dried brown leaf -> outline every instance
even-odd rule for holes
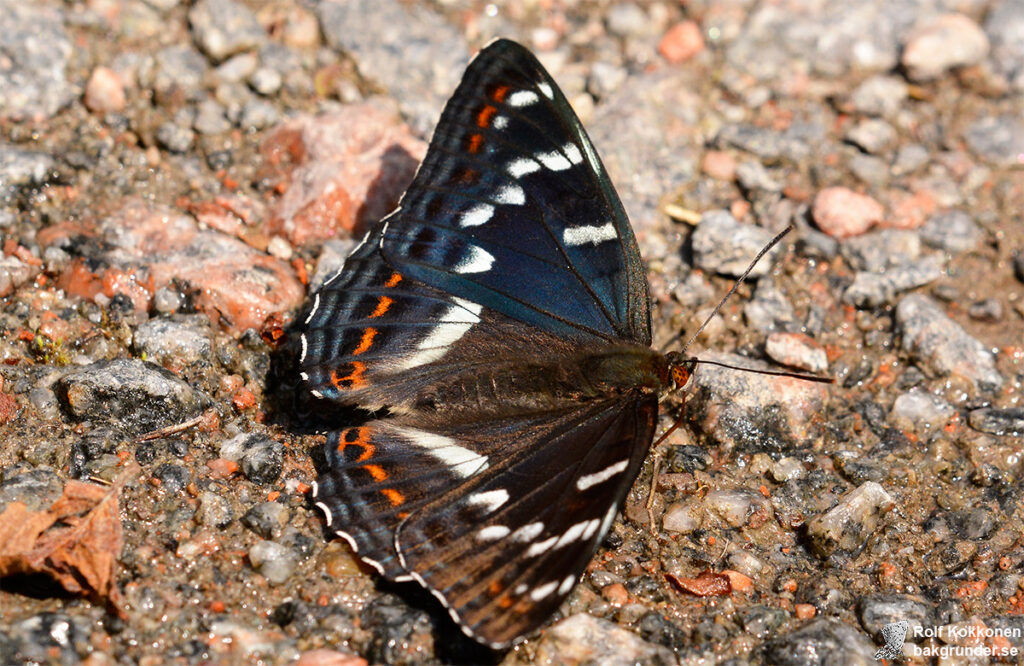
[[[0,576],[19,574],[44,574],[51,577],[69,592],[100,599],[119,612],[119,596],[115,581],[116,568],[123,542],[119,508],[119,493],[125,482],[137,473],[138,467],[127,468],[110,487],[73,480],[65,485],[62,496],[46,511],[31,511],[21,502],[11,502],[0,516]]]
[[[665,579],[682,591],[701,597],[729,595],[732,591],[732,585],[729,577],[722,574],[717,574],[710,571],[704,571],[695,578],[681,578],[669,573],[665,575]]]

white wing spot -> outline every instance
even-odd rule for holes
[[[460,445],[453,439],[434,433],[403,427],[391,426],[392,430],[414,444],[424,449],[431,455],[448,466],[456,475],[467,478],[488,467],[488,457],[480,455]]]
[[[576,488],[581,491],[586,490],[591,487],[602,483],[624,471],[629,466],[629,459],[625,459],[613,464],[598,472],[580,477],[576,482]]]
[[[558,540],[558,536],[553,536],[543,541],[532,544],[526,553],[526,557],[533,557],[544,553],[552,548]]]
[[[479,226],[489,221],[493,215],[494,211],[494,207],[488,204],[477,204],[461,215],[460,222],[461,228]]]
[[[318,291],[314,296],[314,301],[311,309],[307,317],[304,322],[304,324],[309,324],[315,315],[319,307],[320,303],[320,294]]]
[[[524,205],[526,200],[524,191],[517,185],[512,184],[504,187],[495,194],[494,199],[497,203],[508,205]]]
[[[590,540],[596,532],[599,526],[601,521],[598,519],[593,519],[588,523],[586,528],[581,537],[581,540],[586,541]]]
[[[526,90],[516,91],[507,97],[506,102],[511,106],[519,108],[531,105],[537,102],[539,99],[538,95],[532,91]]]
[[[300,372],[300,378],[304,381],[308,381],[309,379],[308,373],[304,372]]]
[[[521,583],[514,588],[512,592],[515,595],[520,595],[524,593],[528,589],[528,585],[524,583]]]
[[[568,575],[562,581],[557,590],[558,595],[564,595],[568,593],[576,583],[576,577],[572,575]]]
[[[569,142],[563,148],[563,152],[572,164],[578,164],[583,161],[583,157],[579,149],[576,144]]]
[[[303,363],[306,357],[308,350],[308,345],[305,333],[301,333],[300,336],[300,342],[301,348],[299,360],[299,363]]]
[[[547,168],[553,171],[561,171],[569,169],[572,165],[568,158],[560,151],[557,150],[546,153],[538,153],[534,157]]]
[[[475,493],[467,498],[467,503],[473,506],[482,506],[486,507],[488,513],[492,513],[506,503],[510,497],[508,492],[503,489]]]
[[[460,298],[454,297],[455,304],[440,318],[438,326],[432,330],[430,334],[419,343],[418,352],[396,364],[396,369],[401,370],[408,369],[429,363],[442,357],[446,353],[449,346],[458,340],[474,325],[480,321],[478,316],[483,306]]]
[[[546,98],[553,99],[553,91],[550,85],[546,82],[542,82],[537,85],[537,87]]]
[[[508,117],[499,115],[494,117],[491,124],[494,129],[501,130],[505,129],[508,125]]]
[[[533,601],[540,601],[549,596],[553,592],[554,592],[560,583],[557,581],[552,581],[536,588],[531,592],[530,597]]]
[[[478,540],[485,541],[493,541],[506,537],[511,531],[508,527],[501,525],[493,525],[480,529],[477,533]]]
[[[609,222],[601,226],[586,226],[566,228],[563,232],[563,242],[568,246],[574,247],[590,243],[597,245],[603,242],[616,239],[619,237],[613,222]]]
[[[460,261],[452,270],[461,274],[486,272],[490,269],[495,260],[494,256],[489,253],[478,246],[469,246],[469,254]]]
[[[323,513],[325,517],[326,526],[330,527],[333,519],[332,514],[326,504],[321,502],[316,502],[315,504]]]
[[[599,536],[602,537],[607,533],[612,524],[617,513],[617,509],[615,505],[612,505],[608,510],[601,522],[598,532]]]
[[[526,525],[516,530],[512,537],[513,540],[524,543],[532,541],[544,531],[544,523],[538,521]]]
[[[582,521],[573,525],[561,535],[554,547],[560,548],[574,541],[581,539],[588,528],[591,522],[600,522],[596,521]]]
[[[512,177],[517,179],[540,170],[541,166],[537,161],[529,158],[517,158],[510,163],[506,168],[507,173]]]

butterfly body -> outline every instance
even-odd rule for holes
[[[314,296],[300,323],[299,368],[304,387],[327,409],[356,407],[361,415],[326,439],[326,467],[313,491],[329,525],[369,564],[389,580],[414,581],[432,591],[468,635],[493,647],[505,647],[542,624],[570,593],[613,521],[650,447],[657,419],[659,395],[686,382],[689,362],[650,349],[650,309],[646,277],[633,232],[592,144],[554,81],[525,48],[501,39],[479,53],[446,108],[418,173],[395,212],[371,229],[343,266]]]

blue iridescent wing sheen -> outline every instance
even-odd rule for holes
[[[620,340],[650,346],[650,322],[647,281],[637,244],[621,204],[584,129],[550,75],[524,47],[507,40],[498,40],[478,53],[443,112],[424,161],[395,214],[389,218],[381,247],[384,256],[396,269],[427,284],[558,335],[579,341]]]

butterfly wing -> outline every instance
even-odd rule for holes
[[[610,526],[647,453],[657,413],[657,398],[646,396],[624,401],[608,401],[553,413],[540,412],[481,421],[470,416],[462,423],[446,425],[405,418],[375,421],[345,431],[333,441],[332,463],[316,489],[316,499],[332,524],[363,558],[389,578],[401,580],[411,577],[432,591],[468,635],[499,648],[540,626],[570,593]]]
[[[550,75],[525,48],[507,40],[498,40],[478,53],[442,114],[425,158],[398,211],[389,218],[381,247],[384,255],[395,268],[434,287],[569,339],[625,340],[649,347],[650,341],[648,287],[637,244],[621,204],[584,129]]]

